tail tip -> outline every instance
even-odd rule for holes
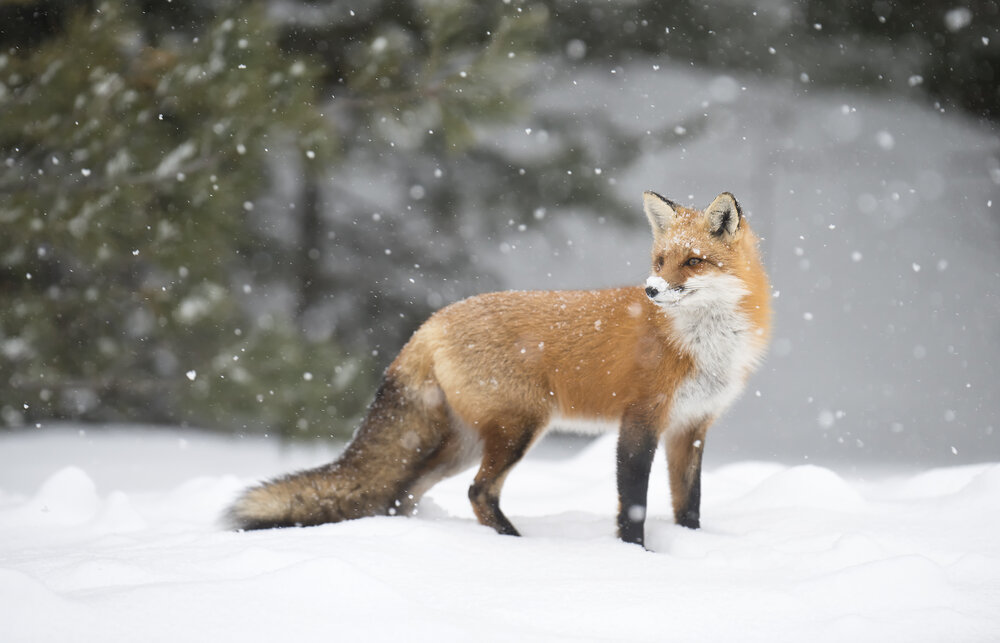
[[[239,496],[222,514],[219,521],[222,528],[228,531],[240,532],[274,528],[286,525],[282,521],[266,516],[267,513],[261,505],[258,496],[263,487],[257,486],[244,490]]]

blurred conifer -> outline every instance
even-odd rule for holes
[[[141,13],[125,2],[105,2],[91,10],[67,11],[61,25],[27,47],[13,47],[0,54],[0,216],[4,231],[0,239],[0,395],[4,425],[54,418],[184,423],[257,431],[343,433],[369,393],[366,360],[347,355],[334,341],[311,342],[300,333],[292,315],[254,309],[254,250],[269,243],[254,213],[272,179],[270,153],[284,146],[285,153],[320,162],[332,157],[327,125],[315,104],[316,66],[280,52],[276,35],[258,6],[231,7],[189,35],[149,34]],[[269,214],[279,219],[291,216],[277,209]]]

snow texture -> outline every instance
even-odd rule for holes
[[[392,641],[513,641],[596,640],[619,641],[995,641],[1000,635],[1000,540],[1000,464],[984,464],[916,471],[845,475],[821,466],[740,462],[709,467],[704,478],[703,529],[694,532],[671,524],[662,453],[654,466],[647,529],[648,552],[614,538],[614,437],[586,444],[550,436],[509,477],[502,503],[524,538],[502,537],[475,522],[465,495],[471,471],[432,489],[415,518],[374,518],[310,528],[232,534],[218,528],[217,515],[243,486],[261,477],[323,462],[335,454],[327,447],[283,447],[267,439],[227,439],[171,430],[135,431],[66,428],[0,435],[0,640],[5,641]]]

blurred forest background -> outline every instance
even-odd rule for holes
[[[202,0],[0,0],[0,426],[20,427],[60,420],[165,424],[297,437],[346,437],[371,397],[376,378],[416,327],[436,308],[470,294],[507,287],[588,287],[642,282],[646,274],[648,234],[638,203],[643,188],[701,208],[723,189],[735,191],[762,232],[779,304],[774,354],[726,425],[732,452],[760,456],[781,453],[997,458],[1000,304],[997,300],[1000,190],[1000,3],[995,1],[687,0],[460,0],[270,1]]]

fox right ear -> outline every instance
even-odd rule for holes
[[[742,211],[739,204],[731,193],[725,192],[717,197],[705,211],[711,234],[715,236],[730,239],[735,235],[739,228],[742,217]]]
[[[664,234],[673,224],[677,215],[675,210],[676,204],[660,195],[651,191],[645,191],[643,194],[643,204],[644,210],[653,230],[654,236],[658,236]]]

